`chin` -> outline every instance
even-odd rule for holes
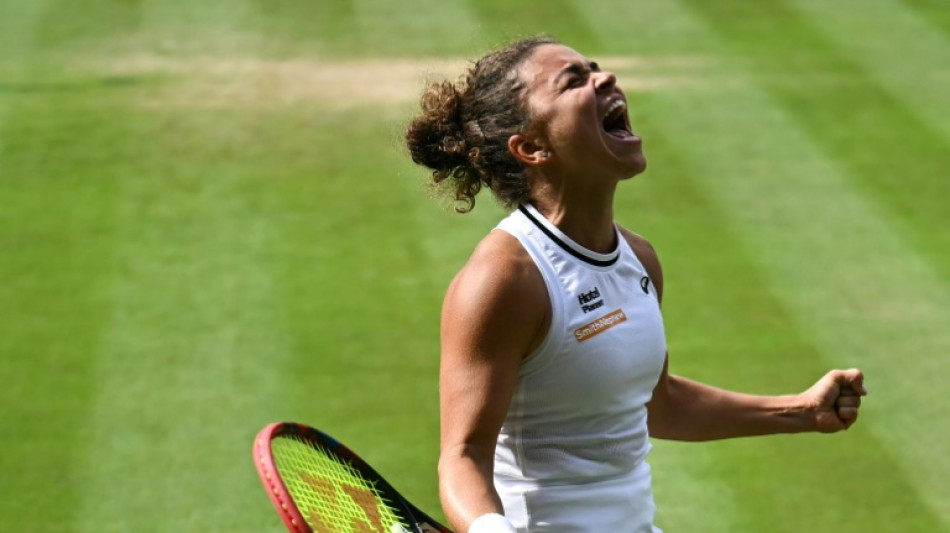
[[[643,173],[647,168],[647,162],[645,158],[641,154],[634,163],[628,166],[627,175],[625,179],[629,179],[635,176]]]
[[[637,161],[638,165],[636,169],[635,174],[639,174],[644,172],[647,168],[647,162],[646,158],[641,155],[639,156]]]
[[[622,172],[626,180],[644,172],[647,167],[647,160],[639,145],[632,148],[627,146],[625,152],[614,152],[615,163],[619,165],[617,169],[622,168]]]

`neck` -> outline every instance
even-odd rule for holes
[[[532,203],[544,216],[574,241],[592,251],[600,253],[609,253],[618,246],[614,222],[613,209],[614,188],[599,194],[580,194],[576,190],[568,194],[545,194],[541,191],[533,196]]]

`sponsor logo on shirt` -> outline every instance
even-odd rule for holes
[[[584,313],[587,313],[595,310],[603,306],[604,302],[601,297],[598,287],[595,286],[591,291],[578,295],[578,300]]]
[[[583,342],[610,329],[611,328],[628,320],[622,309],[618,309],[600,318],[577,329],[574,333],[575,337],[578,342]]]

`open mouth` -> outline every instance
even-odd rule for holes
[[[627,106],[625,102],[621,100],[616,100],[607,107],[603,121],[603,128],[610,135],[621,138],[628,138],[634,136],[628,124],[627,115]]]

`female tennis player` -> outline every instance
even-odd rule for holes
[[[641,141],[630,126],[626,98],[614,75],[567,46],[546,38],[532,38],[509,45],[482,58],[456,83],[432,83],[423,95],[421,113],[407,126],[406,139],[413,161],[432,169],[434,182],[448,185],[463,212],[471,209],[482,185],[513,211],[478,246],[451,284],[444,301],[441,329],[441,452],[439,470],[441,502],[451,524],[458,532],[481,533],[658,532],[647,457],[650,437],[690,441],[809,431],[836,432],[854,424],[865,388],[861,371],[832,370],[802,394],[758,397],[724,390],[667,373],[668,357],[660,308],[664,279],[656,253],[647,240],[615,223],[613,202],[618,184],[644,171],[646,164]]]

